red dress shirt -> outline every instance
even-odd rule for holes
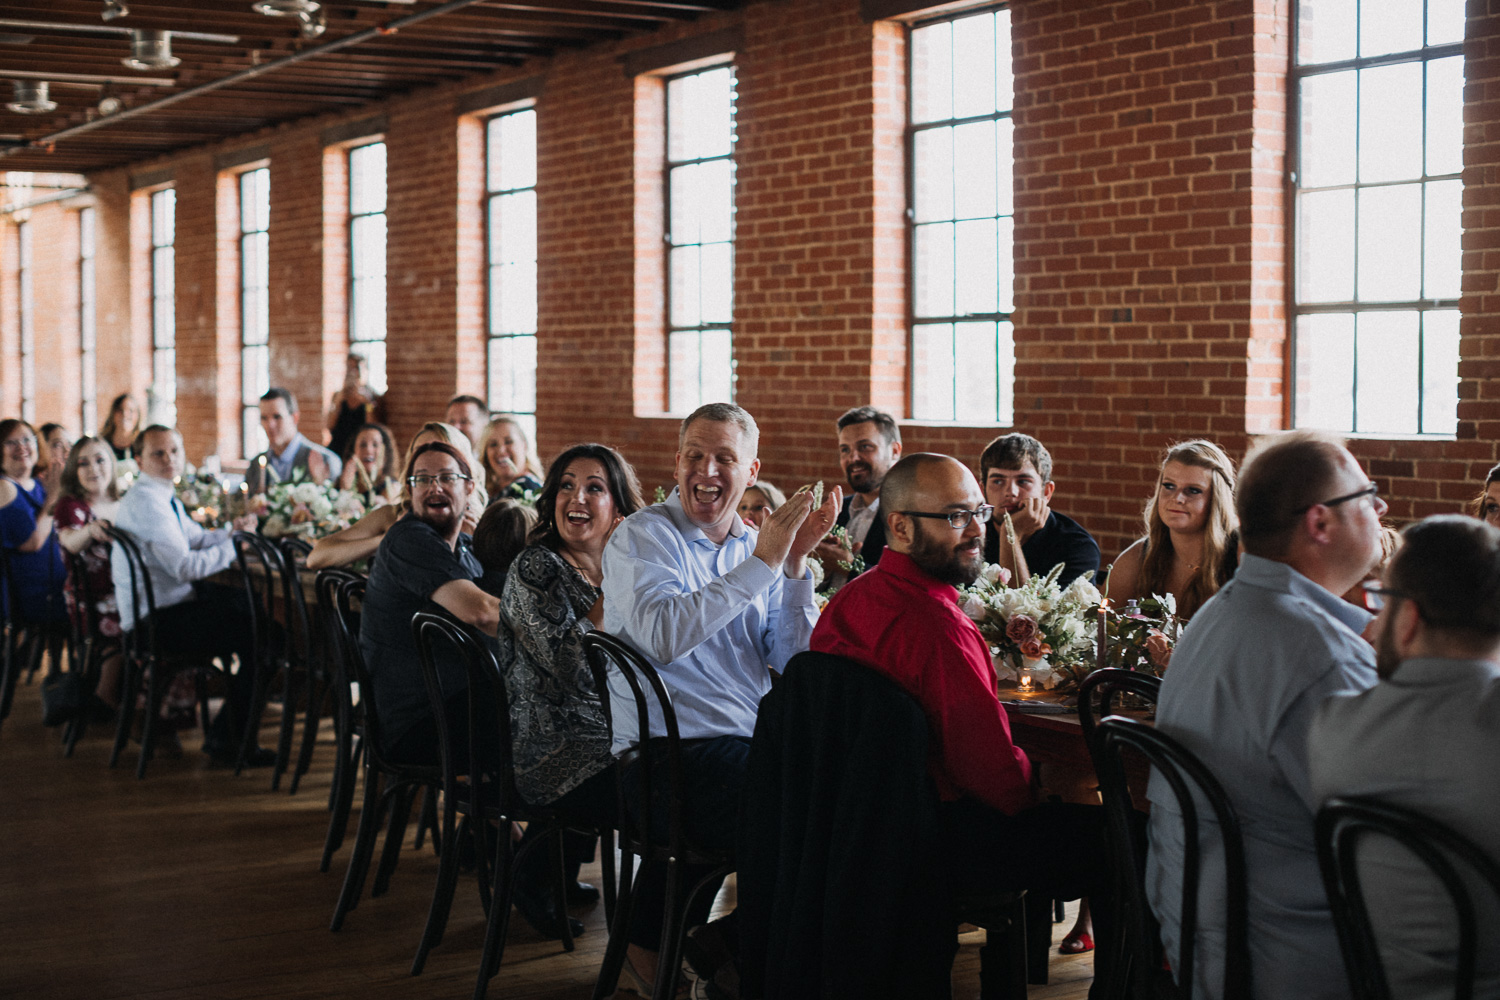
[[[956,589],[927,575],[906,555],[887,548],[879,564],[847,583],[825,608],[811,636],[811,650],[860,662],[895,680],[920,704],[929,723],[929,766],[942,800],[953,800],[968,795],[1010,815],[1032,804],[1031,765],[1024,753],[1013,744],[1007,715],[999,700],[989,650],[976,625],[959,609]]]

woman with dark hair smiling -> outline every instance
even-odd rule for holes
[[[138,432],[142,429],[141,410],[129,393],[122,393],[113,399],[106,419],[97,436],[107,443],[114,452],[117,461],[122,461],[131,456],[131,448]]]
[[[338,481],[338,488],[352,491],[368,497],[387,494],[400,485],[395,482],[400,471],[390,432],[382,424],[368,423],[358,428],[342,456],[344,465]]]
[[[554,807],[601,825],[612,825],[617,811],[610,734],[582,645],[582,635],[602,622],[602,556],[605,545],[618,522],[644,505],[633,469],[616,451],[600,444],[580,444],[567,449],[551,465],[537,504],[538,523],[529,536],[530,544],[511,564],[501,597],[500,664],[509,696],[516,787],[530,803]],[[561,924],[545,890],[544,852],[532,851],[517,878],[516,906],[539,932],[560,936]],[[573,835],[565,850],[572,886],[579,866],[592,855],[593,839]],[[591,899],[592,890],[574,886],[568,895]]]

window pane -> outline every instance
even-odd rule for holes
[[[994,62],[997,100],[996,111],[1011,111],[1013,106],[1013,76],[1011,70],[1011,13],[1008,8],[995,12],[995,46],[996,58]]]
[[[258,408],[242,410],[242,439],[245,458],[249,458],[264,451],[269,447],[264,431],[259,423],[259,413]]]
[[[702,405],[700,374],[700,337],[697,331],[672,332],[668,337],[669,397],[669,410],[678,413],[688,413]]]
[[[1422,432],[1451,435],[1456,433],[1457,419],[1459,344],[1459,313],[1455,310],[1428,311],[1423,316]]]
[[[1465,18],[1463,0],[1427,0],[1427,45],[1435,45],[1463,41],[1465,34]]]
[[[968,423],[984,423],[993,421],[999,408],[997,376],[1000,367],[997,338],[997,323],[959,323],[954,328],[956,357],[955,368],[955,415],[957,420]]]
[[[1353,183],[1355,179],[1356,123],[1356,72],[1350,71],[1308,77],[1301,82],[1301,116],[1300,183],[1304,188]]]
[[[536,263],[527,261],[503,265],[498,270],[498,316],[492,329],[495,334],[511,335],[536,333],[537,327],[536,276]]]
[[[1298,300],[1304,303],[1351,301],[1354,292],[1355,196],[1353,190],[1302,193],[1299,200],[1298,233]]]
[[[954,338],[952,324],[920,324],[915,327],[913,339],[913,417],[917,419],[954,420]]]
[[[1013,141],[1014,124],[1012,119],[1006,118],[996,121],[997,137],[996,153],[997,167],[996,173],[997,197],[997,210],[1000,215],[1014,215],[1013,188],[1014,184]]]
[[[955,213],[957,218],[966,219],[995,216],[997,212],[997,187],[996,121],[988,120],[959,126],[953,129]]]
[[[525,110],[499,116],[488,122],[488,190],[500,191],[534,187],[536,183],[536,114],[534,110]]]
[[[1369,57],[1413,50],[1421,47],[1423,35],[1423,4],[1418,0],[1360,0],[1360,57]]]
[[[1297,426],[1346,432],[1353,429],[1354,351],[1354,316],[1346,314],[1306,314],[1298,317],[1296,352],[1296,407],[1295,422]]]
[[[1422,135],[1422,65],[1413,62],[1360,70],[1360,150],[1359,179],[1365,183],[1419,178],[1422,173],[1422,144],[1413,139]]]
[[[960,222],[955,225],[956,303],[955,316],[997,312],[998,244],[997,224],[994,219]]]
[[[1456,298],[1460,295],[1461,273],[1461,234],[1462,182],[1457,180],[1427,183],[1426,188],[1426,210],[1424,232],[1424,296],[1431,299]]]
[[[953,128],[933,128],[916,133],[914,137],[914,203],[915,221],[919,223],[936,220],[949,220],[953,218],[954,208],[953,176],[954,172]]]
[[[495,338],[491,343],[490,362],[490,383],[495,393],[491,398],[491,406],[496,412],[526,413],[535,412],[536,349],[537,339],[533,336]]]
[[[353,326],[351,330],[351,341],[369,341],[384,340],[386,335],[386,288],[383,276],[356,280],[351,286]]]
[[[1455,173],[1462,171],[1463,57],[1456,56],[1427,63],[1427,122],[1426,167],[1428,175]]]
[[[497,243],[500,253],[496,263],[521,261],[534,262],[537,258],[536,209],[536,195],[533,189],[500,196],[497,200],[499,204],[500,228]]]
[[[1419,345],[1417,312],[1362,312],[1357,319],[1357,352],[1356,431],[1370,433],[1413,434],[1418,430]]]
[[[253,406],[270,387],[269,378],[269,348],[265,346],[250,346],[242,350],[242,403]]]
[[[1387,187],[1364,188],[1359,193],[1358,218],[1358,299],[1366,302],[1411,300],[1420,296],[1421,284],[1422,184],[1411,184]]]
[[[384,143],[374,143],[349,150],[350,185],[350,212],[355,215],[384,212],[386,205],[386,147]]]
[[[733,294],[733,262],[732,245],[727,243],[708,244],[701,248],[700,269],[701,323],[726,324],[732,322]]]
[[[921,317],[950,316],[954,314],[955,291],[954,286],[954,226],[948,223],[937,223],[917,227],[915,231],[915,269],[916,273],[914,315]]]
[[[701,281],[700,248],[696,246],[673,248],[669,255],[671,310],[670,325],[677,327],[697,327],[701,321],[700,297]]]
[[[961,118],[989,114],[997,111],[997,100],[993,85],[996,75],[996,54],[995,19],[992,12],[958,19],[953,22],[953,59],[961,84],[954,88],[953,118]]]
[[[723,67],[671,80],[668,84],[668,158],[674,161],[729,155],[733,134],[733,76],[730,67]]]
[[[351,272],[356,280],[365,278],[384,277],[386,270],[386,219],[383,214],[351,218]]]
[[[350,344],[350,353],[356,354],[366,359],[368,374],[368,384],[378,395],[387,392],[387,357],[386,344],[382,339],[378,341],[356,342]]]
[[[152,215],[152,246],[162,246],[169,245],[174,241],[175,225],[175,190],[169,188],[153,194],[151,203]]]
[[[911,31],[912,59],[912,100],[911,121],[917,123],[944,120],[952,117],[953,66],[952,61],[952,22],[945,21]]]
[[[731,335],[729,329],[703,330],[700,350],[701,376],[701,403],[720,402],[731,402],[733,398],[733,369]]]
[[[1355,57],[1357,0],[1301,0],[1298,12],[1298,62],[1307,65],[1344,60]]]
[[[261,168],[240,175],[240,225],[243,232],[263,231],[269,228],[269,168]]]
[[[175,350],[167,349],[153,351],[153,387],[157,398],[166,401],[175,401]]]

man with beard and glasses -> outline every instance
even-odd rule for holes
[[[1493,778],[1500,770],[1500,530],[1468,517],[1447,514],[1409,525],[1381,583],[1365,585],[1381,605],[1373,625],[1379,681],[1369,691],[1327,699],[1313,718],[1308,741],[1312,795],[1317,802],[1334,795],[1368,797],[1418,812],[1451,828],[1500,863],[1500,786]],[[1361,849],[1362,890],[1379,940],[1391,996],[1429,1000],[1452,997],[1458,926],[1446,893],[1416,857],[1385,838],[1373,837]],[[1493,894],[1465,866],[1458,867],[1478,902],[1479,950],[1475,996],[1500,996],[1500,912]]]
[[[924,452],[900,459],[884,479],[881,515],[887,527],[887,551],[878,566],[846,584],[825,608],[812,635],[811,650],[858,662],[898,682],[922,708],[930,729],[928,766],[939,793],[941,832],[959,884],[1002,890],[1030,889],[1060,900],[1090,896],[1101,942],[1109,942],[1113,911],[1102,807],[1034,800],[1031,762],[1012,741],[1008,717],[1000,703],[988,645],[959,605],[957,587],[974,583],[982,569],[984,525],[992,513],[972,473],[952,457]],[[1096,953],[1095,995],[1103,995],[1112,958],[1106,946]]]
[[[1314,847],[1314,816],[1321,803],[1309,780],[1308,730],[1318,707],[1331,695],[1362,691],[1376,683],[1373,649],[1360,635],[1372,617],[1340,597],[1366,577],[1381,555],[1381,517],[1387,508],[1358,462],[1336,437],[1310,431],[1294,431],[1265,438],[1246,456],[1234,496],[1245,554],[1234,577],[1196,613],[1176,648],[1161,687],[1155,726],[1190,750],[1223,784],[1242,827],[1246,864],[1252,996],[1258,1000],[1347,998],[1350,994]],[[1147,791],[1151,806],[1146,888],[1169,954],[1179,954],[1185,849],[1182,815],[1175,795],[1162,777],[1154,773]],[[1220,834],[1199,810],[1202,880],[1197,915],[1194,997],[1217,998],[1224,987],[1225,874]]]
[[[847,547],[830,539],[821,542],[814,553],[824,565],[826,583],[831,586],[841,585],[851,575],[838,567],[840,563],[848,564],[857,553],[862,559],[866,570],[879,562],[885,548],[885,526],[880,514],[880,493],[882,482],[892,466],[900,458],[902,446],[899,427],[891,415],[869,405],[846,411],[837,421],[840,463],[851,491],[840,512],[837,524],[847,529],[851,545]]]
[[[464,510],[475,488],[471,467],[458,450],[445,442],[427,442],[413,453],[403,478],[403,493],[410,510],[387,531],[371,565],[361,619],[360,644],[370,674],[388,757],[401,763],[436,764],[439,760],[437,728],[422,676],[410,624],[413,615],[433,602],[487,635],[496,635],[499,618],[499,600],[476,585],[484,570],[472,552],[470,537],[461,531]],[[439,674],[447,700],[447,718],[462,743],[468,731],[466,704],[467,675],[455,654],[438,661]]]

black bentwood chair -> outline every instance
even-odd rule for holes
[[[361,694],[364,728],[361,742],[364,753],[365,791],[363,806],[343,886],[330,926],[331,932],[340,930],[348,912],[356,907],[362,893],[382,818],[389,812],[389,827],[371,893],[372,898],[384,894],[395,866],[416,792],[423,789],[437,790],[441,788],[442,774],[440,766],[411,765],[392,762],[384,756],[379,715],[373,695],[373,688],[357,641],[346,641],[347,663],[352,669]],[[365,581],[360,579],[342,584],[338,593],[338,610],[347,630],[347,615],[355,601],[364,601]]]
[[[90,696],[98,685],[102,661],[109,650],[109,640],[99,632],[99,618],[87,577],[88,571],[82,554],[64,552],[70,571],[65,585],[71,593],[75,613],[69,616],[70,634],[70,671],[81,672],[79,709],[67,723],[63,735],[66,756],[71,757],[77,744],[87,727],[90,715]]]
[[[270,695],[270,678],[277,673],[286,657],[285,642],[287,637],[275,620],[275,592],[282,568],[281,553],[273,541],[255,533],[235,530],[232,537],[249,609],[253,640],[252,663],[241,664],[240,670],[252,670],[252,692],[249,704],[249,719],[241,736],[235,769],[236,776],[242,773],[251,750],[257,745],[261,721]],[[288,702],[289,692],[283,689],[281,709],[284,735],[287,713],[293,709]]]
[[[603,1000],[613,992],[625,960],[633,902],[632,855],[646,864],[667,866],[662,936],[652,1000],[669,1000],[675,996],[680,975],[687,915],[694,899],[733,870],[733,859],[728,852],[699,849],[688,842],[684,834],[684,805],[680,731],[669,693],[655,669],[633,648],[615,636],[596,630],[584,634],[583,643],[611,733],[614,729],[608,685],[608,667],[613,664],[633,693],[640,742],[617,757],[621,861],[619,887],[610,928],[610,936],[593,995],[594,1000]],[[635,780],[643,823],[635,822],[627,809],[624,795],[626,767],[637,761]],[[698,880],[678,905],[684,865],[705,866],[712,870]],[[652,737],[650,710],[654,703],[663,718],[664,735]],[[658,777],[664,761],[667,781],[666,795],[653,797],[653,779]],[[667,802],[668,819],[665,831],[653,819],[657,800]]]
[[[1458,939],[1452,979],[1454,1000],[1469,1000],[1474,994],[1479,931],[1474,888],[1500,901],[1500,865],[1467,839],[1441,823],[1410,810],[1369,799],[1335,797],[1326,802],[1316,817],[1315,836],[1323,879],[1327,891],[1352,992],[1358,1000],[1393,1000],[1380,948],[1362,887],[1359,869],[1359,849],[1372,838],[1389,838],[1421,862],[1449,896],[1458,925]],[[1488,927],[1485,932],[1494,935],[1496,928]]]
[[[1114,668],[1095,672],[1085,679],[1078,696],[1080,722],[1094,763],[1105,808],[1121,918],[1115,944],[1121,963],[1111,987],[1114,997],[1125,997],[1128,984],[1133,998],[1192,998],[1202,859],[1200,835],[1213,832],[1220,838],[1226,877],[1224,1000],[1247,1000],[1251,995],[1247,924],[1246,870],[1242,835],[1234,809],[1222,786],[1197,757],[1175,740],[1147,724],[1115,713],[1115,697],[1128,693],[1155,703],[1162,682],[1148,674]],[[1135,820],[1124,764],[1125,750],[1142,755],[1173,792],[1184,827],[1184,852],[1180,911],[1181,945],[1173,963],[1178,979],[1163,968],[1159,923],[1150,909],[1144,878],[1148,845],[1143,828]],[[1200,822],[1200,804],[1206,803],[1213,824]]]
[[[357,653],[358,615],[345,588],[364,581],[363,575],[341,568],[330,568],[318,572],[315,582],[317,600],[326,634],[325,643],[335,669],[332,687],[335,729],[335,761],[328,806],[331,814],[319,871],[328,871],[332,856],[342,844],[346,833],[363,747],[363,701],[355,702],[355,673],[349,658]]]
[[[439,733],[443,775],[440,868],[426,927],[411,972],[420,975],[430,949],[441,943],[457,883],[461,845],[466,837],[473,837],[480,898],[488,917],[474,999],[482,1000],[502,960],[517,873],[522,857],[534,849],[553,852],[556,913],[566,914],[566,879],[561,850],[561,833],[569,828],[600,832],[556,810],[526,804],[515,788],[508,697],[496,660],[479,632],[441,611],[414,614],[411,626]],[[467,744],[462,746],[450,729],[437,664],[438,651],[447,648],[459,654],[467,678]],[[608,830],[603,861],[607,914],[613,910],[613,849]],[[517,849],[508,832],[514,820],[538,827],[541,833]],[[563,949],[572,952],[575,944],[563,919]],[[493,760],[485,760],[485,746],[492,747]],[[492,741],[479,737],[484,732],[494,733]]]
[[[291,765],[291,755],[297,720],[298,691],[306,702],[303,738],[289,785],[289,794],[296,794],[302,776],[309,768],[325,699],[329,693],[333,671],[307,603],[301,572],[312,546],[301,538],[285,537],[275,542],[280,556],[281,603],[285,619],[285,635],[277,668],[281,678],[283,709],[275,764],[273,768],[271,790],[278,790],[283,776]]]

